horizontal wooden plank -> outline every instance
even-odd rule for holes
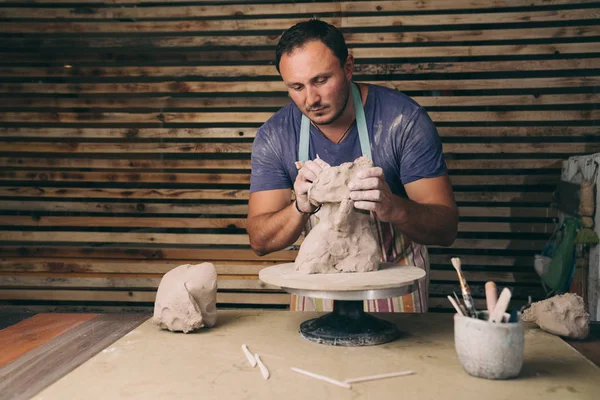
[[[39,212],[48,212],[97,213],[127,213],[136,214],[141,216],[151,214],[170,214],[174,216],[182,214],[191,214],[208,215],[212,214],[235,215],[246,215],[248,210],[246,204],[214,204],[156,203],[148,202],[146,198],[141,198],[135,203],[128,203],[93,201],[38,201],[34,198],[33,200],[0,200],[0,210],[4,211]],[[531,203],[538,206],[543,205],[542,208],[523,207],[519,210],[514,209],[519,215],[531,213],[532,216],[546,215],[546,207],[552,200],[552,192],[454,192],[456,202],[496,202],[509,203],[516,202],[520,204]],[[485,207],[481,209],[460,207],[461,215],[466,216],[482,216],[492,207]],[[500,216],[511,216],[511,207],[498,208],[493,206],[493,211],[488,211],[491,217],[497,212],[501,212]],[[556,215],[552,211],[549,216]]]
[[[435,6],[436,7],[456,9],[463,8],[488,8],[490,4],[489,0],[459,0],[455,2],[450,6],[442,1],[436,0],[427,0],[423,1],[407,0],[406,7],[415,7],[418,9],[428,9]],[[62,0],[59,2],[64,4],[75,3],[82,4],[96,6],[100,4],[107,6],[117,6],[121,7],[128,6],[136,6],[143,5],[147,6],[153,3],[164,3],[164,0]],[[512,0],[494,0],[492,4],[496,7],[508,7],[513,4],[536,6],[559,4],[565,4],[563,0],[532,0],[522,3],[518,0],[514,4]],[[27,2],[36,4],[40,7],[48,7],[43,4],[54,4],[57,0],[27,0]],[[189,3],[189,0],[171,0],[169,3],[179,6],[177,3]],[[572,0],[571,4],[585,4],[590,0]],[[195,0],[194,3],[214,3],[214,0]],[[220,0],[220,3],[240,2],[238,0]],[[0,3],[14,3],[14,0],[0,0]],[[345,7],[351,7],[347,2],[340,2],[345,4]],[[374,1],[368,3],[378,4],[382,2]]]
[[[51,242],[96,243],[154,243],[187,245],[211,245],[215,246],[222,245],[249,245],[248,235],[244,234],[187,234],[153,233],[103,232],[62,232],[8,231],[0,231],[0,241],[23,242]]]
[[[34,262],[46,263],[51,268],[46,271],[58,272],[112,272],[104,270],[100,271],[92,271],[89,267],[79,270],[75,266],[82,264],[89,265],[90,260],[102,260],[97,262],[123,262],[143,266],[138,272],[152,273],[152,263],[160,262],[175,263],[175,265],[208,261],[216,263],[219,273],[228,274],[246,274],[255,273],[252,267],[258,264],[291,262],[295,260],[298,251],[292,250],[282,250],[258,257],[251,249],[229,249],[225,252],[219,249],[181,248],[165,247],[123,247],[108,245],[99,247],[95,246],[54,246],[50,245],[42,246],[22,246],[8,245],[2,247],[2,259],[15,261],[16,259],[27,260],[22,264],[24,268]],[[487,266],[521,267],[531,269],[533,265],[533,256],[513,255],[506,251],[503,255],[464,255],[460,250],[446,249],[443,254],[439,252],[435,252],[430,255],[431,264],[442,265],[449,268],[451,256],[460,256],[463,265]],[[240,269],[219,270],[223,264],[237,263]],[[136,272],[119,269],[113,272]],[[30,271],[21,267],[20,271]],[[165,269],[157,271],[164,273]],[[73,262],[81,264],[69,264]]]
[[[28,67],[0,67],[0,77],[17,77],[40,78],[52,77],[71,78],[119,78],[125,77],[134,79],[140,77],[162,77],[175,78],[188,77],[223,78],[275,77],[279,75],[275,67],[271,65],[245,66],[225,66],[217,68],[210,66],[188,66],[132,67],[128,66],[114,67],[54,67],[44,68],[36,66]],[[419,73],[464,73],[518,71],[569,70],[576,70],[595,69],[598,65],[598,60],[593,57],[583,59],[569,59],[547,60],[459,62],[396,63],[364,64],[355,64],[354,75],[414,74]]]
[[[68,188],[17,187],[0,187],[0,196],[38,197],[36,198],[50,197],[103,198],[160,199],[180,199],[213,200],[248,200],[248,190],[193,189],[111,189]],[[227,207],[217,206],[213,209],[217,212],[221,210],[235,210],[235,212],[242,209]]]
[[[84,121],[91,124],[96,123],[118,124],[147,123],[161,124],[166,123],[230,123],[235,120],[244,123],[264,123],[272,116],[273,112],[200,112],[196,113],[188,112],[156,112],[152,113],[126,112],[5,112],[0,114],[0,121],[12,123],[22,122],[49,123],[80,123]],[[600,119],[600,110],[577,110],[575,111],[450,111],[446,112],[438,111],[430,111],[429,114],[434,123],[455,122],[511,122],[534,121],[594,121]]]
[[[10,226],[65,227],[127,227],[132,229],[143,228],[233,228],[245,229],[247,220],[243,218],[146,218],[124,217],[60,217],[46,216],[33,218],[29,216],[0,216],[0,226]],[[458,232],[498,232],[531,233],[552,233],[554,229],[554,224],[544,223],[483,222],[482,222],[459,222]]]
[[[201,110],[215,108],[235,108],[254,107],[258,104],[262,107],[272,107],[274,111],[286,105],[290,100],[286,97],[268,97],[210,98],[201,97],[191,98],[180,98],[167,96],[159,97],[110,98],[89,96],[85,97],[71,98],[53,97],[49,98],[23,97],[12,97],[0,105],[0,109],[7,108],[12,110],[21,109],[26,112],[28,108],[45,109],[87,109],[91,112],[99,109],[103,111],[114,109],[124,111],[128,109],[137,110],[162,110],[166,112],[174,112],[183,107],[189,111],[196,109]],[[424,107],[447,107],[526,106],[589,104],[595,104],[600,102],[600,94],[596,93],[587,94],[533,95],[462,96],[413,96],[412,99]],[[221,128],[205,128],[196,130],[200,132],[213,132],[212,135],[229,135],[233,137],[239,137],[239,130],[235,132]],[[23,136],[35,136],[46,135],[51,136],[57,128],[44,130],[43,132],[25,131]],[[97,132],[98,137],[101,133],[107,137],[129,137],[119,133],[119,129],[106,129],[107,133]],[[77,132],[72,132],[66,127],[64,135],[84,136],[84,127]],[[156,128],[140,129],[140,137],[156,130]],[[1,128],[0,137],[10,132],[8,128]],[[181,137],[194,129],[182,129]],[[169,137],[175,137],[175,133],[171,133]],[[243,128],[248,129],[255,131],[255,128]],[[164,128],[165,133],[171,131]]]
[[[2,152],[29,152],[72,153],[125,153],[129,152],[144,153],[247,153],[251,153],[252,143],[187,143],[183,144],[175,143],[124,143],[120,144],[102,143],[79,143],[75,142],[63,143],[51,143],[10,142],[2,144]]]
[[[0,168],[38,168],[42,167],[63,169],[67,172],[84,168],[120,170],[119,173],[127,173],[135,170],[152,171],[159,171],[173,169],[182,170],[191,169],[195,170],[214,169],[226,170],[231,169],[251,169],[251,161],[246,159],[228,160],[167,160],[163,159],[149,160],[123,159],[98,159],[82,158],[0,157]],[[563,158],[533,159],[486,159],[458,160],[450,158],[445,160],[449,169],[498,169],[502,170],[511,169],[561,169]]]
[[[23,287],[32,287],[36,286],[50,288],[84,287],[125,288],[157,288],[162,275],[178,265],[163,265],[164,272],[154,273],[143,272],[143,266],[136,266],[134,262],[118,264],[100,263],[93,263],[95,270],[106,268],[117,272],[93,272],[83,273],[53,272],[42,263],[18,263],[2,262],[0,265],[6,267],[7,271],[0,273],[0,288]],[[480,284],[490,280],[501,283],[530,283],[535,284],[539,283],[539,277],[532,271],[523,271],[519,272],[498,270],[482,271],[474,271],[464,270],[465,278],[473,284]],[[259,280],[257,274],[251,275],[223,275],[219,272],[218,283],[220,289],[278,289]],[[458,281],[455,270],[433,270],[430,274],[430,281]],[[45,269],[51,272],[23,272],[22,267],[30,271],[34,268],[41,270]],[[127,272],[122,270],[137,270],[137,273]],[[257,269],[253,265],[244,269]],[[244,266],[237,266],[243,273]],[[269,266],[260,266],[264,268]],[[217,266],[217,270],[221,269]]]
[[[505,12],[487,13],[465,13],[418,15],[370,16],[347,16],[322,18],[339,28],[357,28],[391,26],[403,26],[407,27],[445,25],[512,23],[532,22],[590,20],[598,17],[598,9],[569,9],[565,10]],[[133,21],[126,24],[115,22],[3,22],[0,33],[7,33],[76,32],[80,33],[89,32],[179,32],[261,30],[265,29],[264,19],[250,19],[187,20],[175,21]],[[304,18],[270,18],[268,27],[272,30],[284,30],[297,23],[308,19]],[[309,8],[315,6],[311,4]]]
[[[244,274],[251,273],[247,267],[249,260],[255,264],[290,262],[295,260],[297,251],[291,250],[282,250],[258,257],[251,249],[229,249],[225,252],[220,249],[203,249],[195,248],[191,249],[163,248],[150,248],[134,247],[128,248],[107,245],[99,247],[95,246],[25,246],[3,245],[1,257],[44,257],[38,261],[46,262],[50,259],[54,261],[70,258],[81,258],[86,262],[93,258],[108,259],[112,260],[119,259],[131,262],[131,260],[143,260],[153,262],[157,260],[164,260],[168,259],[180,264],[191,263],[197,263],[205,261],[216,262],[226,262],[233,261],[244,264]],[[70,272],[89,272],[88,270],[80,271],[60,263],[56,265],[55,271]],[[150,273],[152,269],[145,271]],[[223,272],[219,273],[234,273],[232,272]]]
[[[68,212],[103,213],[132,213],[141,215],[148,214],[223,214],[246,215],[248,211],[247,204],[197,204],[175,203],[170,204],[158,203],[148,203],[144,198],[140,198],[138,203],[123,203],[113,202],[91,201],[74,202],[72,201],[22,201],[0,200],[0,210],[25,211]],[[88,197],[84,195],[83,198]]]
[[[125,278],[141,274],[147,277],[158,277],[176,267],[185,264],[198,264],[202,262],[213,262],[219,276],[233,277],[238,280],[251,275],[256,277],[262,268],[275,265],[275,262],[261,261],[254,260],[242,262],[197,260],[192,261],[178,260],[151,261],[137,260],[128,260],[74,259],[70,260],[58,259],[49,261],[32,258],[28,259],[21,258],[17,259],[5,258],[0,261],[1,269],[7,276],[16,273],[43,274],[47,277],[52,276],[59,278],[63,274],[80,274],[76,276],[91,276],[88,274],[117,274]]]
[[[138,139],[178,139],[201,138],[226,138],[230,139],[249,138],[254,138],[256,134],[257,128],[253,127],[219,128],[115,128],[111,127],[103,128],[26,128],[22,127],[14,128],[0,127],[0,138],[36,137],[45,138],[93,138]]]
[[[557,215],[557,211],[548,206],[546,207],[465,207],[459,207],[459,215],[462,217],[483,217],[526,218],[555,218]]]
[[[91,288],[140,289],[157,289],[162,278],[162,274],[79,274],[75,275],[46,273],[42,274],[27,274],[1,273],[0,278],[0,288],[10,289],[15,288],[38,288],[42,289],[61,288],[70,288],[87,289]],[[245,276],[218,276],[217,283],[218,289],[237,290],[280,290],[280,288],[262,282],[257,275]]]
[[[159,153],[168,154],[220,153],[240,153],[251,154],[252,143],[234,143],[228,142],[200,143],[196,142],[186,143],[98,143],[72,142],[61,143],[53,142],[24,142],[11,141],[2,144],[2,152],[42,153],[70,153],[74,154],[85,153]],[[600,151],[600,142],[548,143],[541,142],[525,143],[509,143],[443,143],[443,149],[445,153],[463,154],[500,153],[592,153]]]
[[[156,290],[160,282],[160,277],[151,278],[142,276],[132,277],[122,277],[117,274],[111,274],[117,276],[95,277],[73,277],[62,273],[63,276],[51,276],[47,277],[15,275],[0,275],[0,289],[22,290],[57,289],[83,290],[90,289],[151,290]],[[218,289],[225,290],[249,290],[267,292],[281,292],[279,287],[269,285],[264,283],[256,276],[246,279],[222,279],[220,276],[217,282]],[[535,279],[530,282],[532,286],[520,286],[529,282],[519,281],[519,286],[512,287],[512,297],[522,297],[536,293],[536,297],[544,296],[543,288],[539,284],[537,276],[525,277]],[[447,295],[453,292],[461,293],[459,283],[438,282],[432,278],[429,288],[429,295]],[[478,278],[479,282],[470,281],[471,295],[481,297],[485,297],[483,282]],[[504,282],[498,281],[499,286]]]
[[[142,202],[137,204],[106,203],[105,207],[102,203],[88,202],[38,202],[10,201],[2,200],[0,204],[0,210],[57,211],[80,212],[128,212],[140,214],[171,213],[172,214],[221,214],[226,215],[247,214],[247,204],[224,205],[218,204],[214,205],[172,204],[155,204]],[[550,208],[548,202],[548,206],[526,207],[510,207],[502,206],[498,207],[484,206],[477,207],[473,206],[459,206],[460,215],[466,217],[499,217],[524,218],[528,217],[547,218],[552,218],[556,216],[556,211]],[[521,202],[534,201],[536,196],[534,192],[530,198],[518,195],[511,198],[512,201]],[[544,197],[538,201],[544,201],[548,197]],[[75,196],[67,196],[70,198]]]
[[[52,93],[56,94],[107,93],[185,93],[189,92],[200,93],[210,93],[285,92],[286,88],[283,82],[277,81],[225,82],[175,82],[139,83],[87,83],[75,84],[53,83],[0,83],[0,93]],[[600,77],[594,76],[587,77],[562,77],[515,79],[466,79],[458,81],[454,80],[415,80],[397,81],[399,80],[364,82],[375,84],[402,91],[415,90],[467,90],[490,89],[507,89],[511,88],[524,89],[570,87],[585,87],[600,86]],[[269,116],[260,118],[263,122]]]
[[[0,180],[36,181],[45,182],[149,182],[176,183],[205,184],[250,184],[250,175],[237,173],[213,173],[209,174],[195,173],[147,173],[143,172],[129,173],[120,171],[104,172],[79,172],[75,170],[61,172],[41,171],[0,171]]]
[[[226,184],[250,184],[250,174],[244,173],[213,173],[209,174],[195,173],[157,173],[147,172],[127,173],[115,171],[111,172],[86,172],[68,171],[64,172],[40,171],[13,171],[0,171],[0,181],[22,181],[35,182],[43,184],[53,182],[71,182],[75,183],[96,182],[119,183],[123,182],[140,183],[169,183],[192,184],[211,184],[215,185]],[[559,173],[544,175],[535,174],[529,175],[472,175],[455,172],[450,170],[450,178],[452,185],[519,185],[542,184],[557,184],[560,178]]]
[[[74,290],[30,290],[0,289],[0,300],[74,301],[84,301],[89,302],[102,301],[125,302],[154,302],[156,293],[147,291],[126,291]],[[281,293],[217,293],[217,304],[222,303],[245,304],[289,304],[290,300],[290,295]]]
[[[37,217],[33,218],[28,216],[0,216],[0,225],[7,226],[33,226],[46,227],[50,226],[59,227],[89,227],[93,226],[100,227],[129,227],[133,229],[140,228],[236,228],[245,229],[247,220],[243,218],[146,218],[124,217],[55,217],[51,216]]]
[[[53,243],[60,242],[89,244],[98,243],[141,244],[202,245],[222,246],[231,245],[249,245],[248,235],[244,234],[180,234],[158,233],[140,233],[90,232],[86,234],[81,232],[62,232],[8,231],[0,231],[0,242],[43,243]],[[546,240],[522,240],[500,239],[457,239],[451,247],[457,249],[490,249],[541,250],[546,243]],[[295,244],[299,245],[303,242],[300,237]],[[441,246],[430,246],[436,248]]]
[[[198,260],[166,260],[162,261],[126,260],[78,259],[66,260],[62,259],[42,260],[33,258],[29,259],[19,258],[20,259],[3,258],[0,265],[5,276],[16,273],[48,274],[58,279],[63,274],[81,274],[77,276],[90,276],[87,274],[118,274],[126,278],[131,274],[143,274],[151,277],[156,274],[159,278],[163,274],[180,265],[191,263],[196,264],[207,261],[214,264],[219,276],[224,275],[238,276],[257,275],[261,269],[275,264],[271,262],[253,260],[249,261],[237,262]]]
[[[19,53],[0,49],[0,59],[9,59],[11,63],[27,63],[44,66],[48,65],[74,67],[84,64],[100,64],[104,66],[111,63],[119,66],[140,64],[140,60],[147,65],[168,65],[186,63],[208,63],[215,66],[228,65],[234,62],[241,64],[245,63],[270,65],[275,53],[271,50],[236,49],[232,50],[183,50],[176,52],[157,53],[139,49],[111,49],[104,51],[83,52],[79,49],[62,49],[58,51],[51,49],[46,52],[39,50],[29,53]],[[456,45],[449,46],[401,47],[374,47],[356,48],[349,50],[358,59],[384,59],[387,63],[391,58],[398,62],[408,60],[413,63],[419,61],[419,57],[431,58],[432,57],[445,58],[450,62],[456,61],[456,57],[527,56],[543,56],[554,57],[559,54],[595,54],[599,52],[600,43],[596,42],[580,43],[527,44],[511,45],[462,46]]]
[[[244,127],[228,128],[116,128],[112,127],[100,128],[73,128],[69,127],[55,128],[39,127],[41,128],[20,127],[14,128],[0,127],[0,138],[23,138],[27,137],[44,138],[119,139],[161,139],[166,138],[173,139],[206,138],[227,138],[231,139],[248,138],[255,138],[257,128]],[[443,127],[438,127],[439,136],[446,137],[530,137],[551,136],[580,137],[584,136],[595,137],[599,134],[598,126],[533,126],[521,127],[517,126],[479,127],[468,126],[460,127]],[[200,164],[203,160],[194,160]],[[171,162],[171,160],[164,160],[164,162]]]
[[[208,5],[179,5],[147,7],[97,7],[97,2],[83,9],[78,6],[45,8],[26,8],[8,7],[0,9],[0,18],[14,19],[12,18],[43,19],[56,18],[65,20],[77,18],[96,19],[132,19],[139,20],[158,17],[167,18],[214,17],[259,16],[288,14],[343,13],[405,12],[412,11],[467,9],[471,10],[486,9],[490,7],[528,7],[536,4],[526,0],[496,1],[492,4],[482,0],[465,2],[449,3],[443,0],[428,0],[423,2],[413,1],[367,1],[320,3],[262,4]],[[541,2],[539,6],[572,4],[569,0],[554,0]],[[580,4],[590,3],[594,0],[582,0]]]
[[[0,121],[5,122],[45,122],[68,123],[79,123],[84,122],[92,124],[97,123],[123,124],[130,123],[153,123],[157,124],[168,123],[230,123],[237,120],[241,123],[263,123],[274,114],[271,112],[238,112],[232,113],[228,112],[188,113],[163,112],[157,113],[128,113],[106,112],[95,112],[91,113],[85,112],[54,112],[50,113],[28,112],[5,112],[0,115]]]
[[[118,248],[111,250],[100,248],[38,248],[34,257],[23,257],[21,251],[13,251],[14,247],[6,247],[0,262],[3,273],[10,275],[16,273],[45,274],[52,276],[59,274],[80,274],[84,276],[91,274],[120,274],[127,278],[128,274],[161,275],[182,264],[197,264],[203,262],[210,262],[214,264],[219,276],[242,276],[257,275],[261,269],[279,263],[294,262],[297,251],[282,251],[258,258],[252,251],[235,249],[225,252],[212,249],[212,254],[200,249],[170,249],[158,250],[161,256],[177,258],[178,259],[146,259],[145,254],[150,254],[148,250],[137,252],[130,249]],[[500,274],[493,278],[514,283],[513,273],[533,274],[534,256],[465,255],[457,251],[450,254],[429,254],[433,269],[445,268],[434,273],[437,280],[451,280],[455,272],[451,267],[450,257],[459,256],[467,274],[472,273],[470,268],[484,266],[483,272],[491,274]],[[231,261],[223,258],[228,256],[235,259]],[[468,279],[473,280],[475,276],[468,275]],[[123,259],[118,257],[128,257]]]
[[[48,51],[52,48],[62,48],[66,50],[79,48],[83,51],[90,49],[149,48],[156,49],[193,48],[219,46],[239,47],[248,46],[276,46],[280,36],[271,34],[265,35],[244,35],[238,36],[236,31],[227,35],[207,36],[176,36],[162,35],[142,36],[96,37],[92,38],[80,37],[53,37],[47,34],[40,35],[32,38],[7,37],[3,39],[4,48],[19,52],[34,51]],[[435,31],[364,32],[344,32],[345,41],[351,47],[356,45],[383,44],[418,44],[434,42],[466,42],[509,40],[521,40],[594,37],[600,35],[600,25],[583,25],[581,26],[534,27],[514,29],[473,29],[469,30]],[[442,3],[448,4],[447,0]]]

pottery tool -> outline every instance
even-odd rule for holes
[[[457,313],[463,316],[465,316],[465,315],[462,311],[455,299],[448,295],[447,297],[448,299],[451,303],[455,309]]]
[[[489,321],[494,323],[498,322],[502,322],[505,313],[511,298],[511,292],[508,288],[504,288],[499,297],[496,305],[493,311],[489,317]]]
[[[456,292],[453,291],[453,294],[457,304],[462,312],[463,315],[466,316],[468,315],[466,310],[464,306],[458,297],[456,293]]]
[[[340,381],[324,376],[320,375],[294,367],[291,367],[291,370],[298,373],[320,380],[339,386],[347,389],[351,389],[351,385],[348,383]]]
[[[254,354],[254,356],[258,365],[262,375],[265,380],[269,379],[270,375],[269,371],[260,358],[261,357],[257,354]]]
[[[255,358],[249,350],[246,344],[242,344],[242,349],[248,361],[253,368],[257,365],[257,362]]]
[[[488,281],[485,285],[486,305],[487,303],[488,316],[494,310],[497,300],[497,289],[496,284],[492,281]]]
[[[461,269],[461,265],[460,258],[454,256],[451,260],[453,266],[457,272],[459,279],[461,287],[463,299],[466,309],[468,313],[468,316],[476,318],[477,314],[476,310],[474,306],[473,301],[471,294],[470,289],[464,277]]]
[[[396,372],[377,375],[367,376],[348,379],[345,379],[344,382],[349,384],[352,383],[364,382],[368,381],[384,379],[389,378],[409,375],[414,374],[414,371],[405,371],[401,372]]]

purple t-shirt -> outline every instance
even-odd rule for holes
[[[374,164],[383,169],[386,180],[394,194],[405,196],[403,185],[420,179],[440,176],[447,173],[445,162],[443,158],[441,141],[433,123],[424,109],[406,95],[392,89],[369,84],[367,98],[364,108],[372,155]],[[294,103],[290,102],[270,118],[258,131],[253,144],[251,162],[252,166],[250,192],[288,188],[292,188],[297,175],[297,170],[294,164],[298,159],[301,119],[301,112]],[[353,161],[362,155],[356,123],[340,145],[327,140],[311,123],[309,147],[309,159],[315,159],[317,155],[332,166]]]

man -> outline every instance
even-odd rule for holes
[[[286,248],[295,242],[318,209],[309,202],[307,194],[309,187],[322,168],[352,161],[363,155],[370,157],[376,166],[348,184],[355,209],[373,211],[384,261],[415,265],[428,271],[429,267],[426,245],[451,245],[456,237],[458,214],[442,153],[441,143],[435,127],[425,111],[408,97],[396,91],[379,86],[352,83],[354,60],[348,52],[343,36],[335,27],[319,20],[311,20],[294,25],[282,35],[276,50],[276,66],[293,101],[280,110],[259,129],[253,145],[251,181],[247,230],[252,248],[259,256]],[[415,293],[391,300],[369,301],[366,305],[367,311],[427,311],[427,279]],[[293,297],[292,310],[330,310],[331,302]],[[295,193],[295,201],[291,201],[292,187]]]

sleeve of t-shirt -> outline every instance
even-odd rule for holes
[[[292,184],[284,165],[281,154],[281,145],[277,145],[276,140],[276,136],[271,133],[269,129],[263,126],[258,131],[252,146],[251,165],[251,176],[250,193],[261,191],[278,189],[291,188]]]
[[[434,124],[424,109],[420,107],[413,114],[407,124],[401,137],[401,159],[400,172],[402,183],[405,184],[424,178],[430,178],[444,175],[448,172],[446,166],[443,156],[442,144],[436,128]]]

